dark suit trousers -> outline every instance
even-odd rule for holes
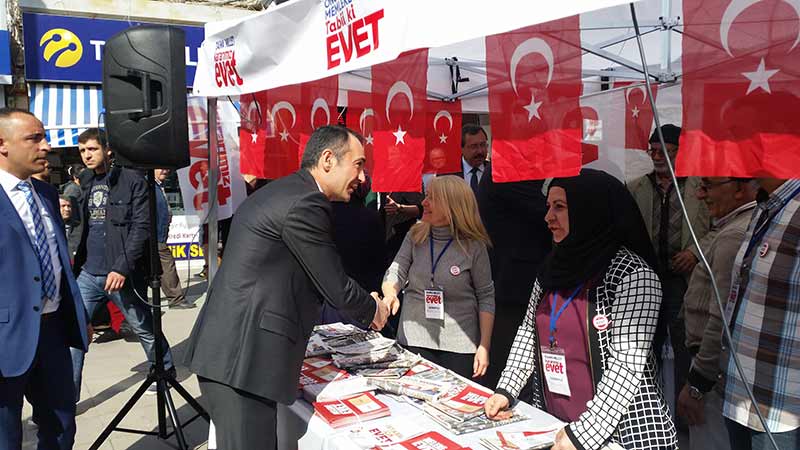
[[[233,387],[198,376],[198,379],[203,401],[215,426],[217,445],[217,450],[272,450],[277,449],[277,406],[275,402],[265,398],[253,395]]]
[[[20,376],[7,378],[0,377],[0,450],[20,450],[22,442],[22,425],[21,418],[24,396],[33,407],[33,412],[38,424],[38,450],[65,450],[72,449],[76,429],[75,420],[76,409],[71,357],[67,339],[66,325],[60,313],[53,313],[43,318],[36,355],[29,370]]]

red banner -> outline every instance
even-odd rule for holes
[[[649,138],[654,127],[654,115],[646,93],[646,87],[643,83],[625,89],[625,148],[645,150],[649,149]],[[657,97],[657,84],[650,84],[653,91],[654,99]],[[633,84],[631,83],[615,83],[615,87],[620,86]]]
[[[420,192],[422,185],[422,168],[425,155],[426,99],[428,59],[428,50],[420,50],[404,54],[395,60],[372,67],[372,103],[375,109],[373,191],[378,192]]]
[[[506,33],[486,37],[486,59],[490,117],[493,135],[492,152],[493,179],[498,182],[506,182],[578,175],[581,165],[581,121],[565,120],[569,112],[580,109],[579,100],[582,86],[579,17],[574,16]]]
[[[460,101],[451,102],[433,101],[427,102],[426,151],[423,167],[423,173],[453,173],[461,171],[461,139],[462,113]]]
[[[684,0],[684,26],[682,48],[683,80],[682,84],[683,128],[676,166],[678,175],[796,178],[800,172],[800,56],[797,5],[790,2],[772,0],[760,1]]]
[[[336,125],[338,121],[338,110],[337,106],[339,89],[338,84],[338,75],[306,83],[300,84],[301,94],[301,104],[299,108],[300,112],[307,117],[307,121],[301,121],[300,136],[298,148],[299,154],[299,159],[302,160],[302,154],[313,130],[321,126],[330,125]]]

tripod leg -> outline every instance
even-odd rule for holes
[[[170,393],[166,382],[163,382],[163,386],[164,390],[163,394],[166,401],[166,405],[168,410],[178,444],[179,450],[188,450],[182,427],[175,408],[173,400]]]
[[[210,421],[210,417],[206,411],[193,396],[189,394],[177,380],[170,378],[165,380],[183,397],[185,401],[195,409],[206,421]]]
[[[150,375],[127,402],[93,443],[89,450],[97,450],[108,437],[111,433],[128,413],[135,404],[141,397],[154,380],[156,378],[152,375]]]
[[[165,397],[164,393],[166,389],[166,384],[160,377],[157,381],[157,406],[158,434],[161,439],[166,439],[167,433],[167,427],[165,403]]]

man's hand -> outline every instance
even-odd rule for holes
[[[123,287],[126,280],[126,277],[116,272],[110,272],[107,276],[104,290],[108,292],[114,292],[119,291]]]
[[[387,215],[393,215],[397,214],[401,212],[401,206],[397,203],[387,194],[387,202],[384,206],[384,209]]]
[[[492,420],[503,420],[511,418],[513,416],[513,412],[508,409],[509,403],[507,398],[501,394],[493,394],[486,402],[484,406],[485,413],[488,418]]]
[[[694,254],[688,250],[684,250],[674,255],[671,261],[673,271],[680,273],[687,274],[691,272],[694,268],[698,261]]]
[[[477,349],[474,357],[473,368],[473,374],[472,378],[476,378],[481,377],[485,374],[489,364],[489,352],[484,346],[480,345]]]
[[[704,412],[704,399],[697,400],[692,398],[689,393],[689,385],[685,384],[679,395],[676,408],[678,415],[686,419],[688,425],[693,426],[702,425],[705,423]]]
[[[551,448],[551,450],[576,450],[576,449],[572,442],[567,435],[563,428],[557,433],[554,444]]]
[[[375,330],[381,330],[385,325],[390,313],[389,305],[385,301],[381,300],[377,292],[373,292],[370,294],[376,302],[376,308],[375,315],[371,324],[370,327]]]

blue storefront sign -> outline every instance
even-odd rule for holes
[[[141,22],[57,16],[44,14],[23,13],[23,27],[25,51],[26,79],[33,81],[53,81],[83,83],[102,83],[102,55],[105,42],[115,34],[132,26],[150,24]],[[188,87],[192,85],[196,71],[198,50],[204,38],[204,28],[199,26],[180,26],[186,33],[186,78]]]

